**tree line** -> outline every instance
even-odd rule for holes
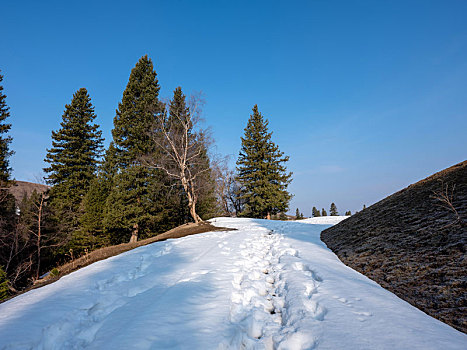
[[[65,105],[59,129],[51,133],[52,142],[46,153],[45,161],[48,165],[44,170],[48,190],[40,193],[36,191],[17,202],[8,189],[14,184],[9,163],[11,138],[8,134],[12,124],[5,122],[10,115],[0,77],[0,299],[30,285],[51,268],[101,247],[133,241],[153,236],[188,222],[198,223],[211,217],[223,215],[269,218],[287,210],[291,196],[287,190],[292,174],[285,169],[288,159],[272,140],[267,121],[255,105],[246,126],[235,170],[229,168],[226,161],[220,161],[210,153],[212,140],[201,122],[203,99],[198,95],[186,96],[180,87],[175,88],[171,100],[164,101],[159,96],[160,86],[151,58],[143,55],[132,70],[113,121],[112,139],[106,150],[89,92],[84,87],[75,92],[70,103]]]

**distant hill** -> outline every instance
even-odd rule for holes
[[[34,183],[22,181],[15,181],[15,185],[9,188],[10,192],[14,195],[16,202],[17,203],[21,202],[21,201],[24,197],[25,196],[29,197],[34,191],[34,190],[39,193],[41,193],[45,191],[49,188],[49,186],[41,184]]]
[[[467,160],[416,183],[390,196],[321,233],[321,238],[338,256],[344,263],[364,274],[408,302],[434,317],[462,331],[467,334],[467,264],[466,253],[467,231]],[[457,222],[455,213],[440,201],[440,196],[446,189],[454,207],[461,219]]]

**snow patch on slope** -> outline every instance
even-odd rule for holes
[[[334,225],[344,220],[350,216],[324,216],[322,217],[314,217],[295,221],[298,222],[305,223],[323,225]]]

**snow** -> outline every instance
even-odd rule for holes
[[[212,219],[214,225],[235,228],[239,231],[212,232],[151,244],[96,263],[62,278],[57,282],[21,295],[0,305],[0,349],[257,349],[466,349],[467,336],[413,307],[359,273],[345,266],[319,239],[320,232],[336,221],[344,217],[326,217],[289,222],[225,218]]]
[[[296,221],[297,222],[313,224],[330,225],[334,225],[349,217],[350,216],[323,216],[321,217],[314,217]]]

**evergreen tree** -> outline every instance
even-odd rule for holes
[[[242,215],[258,218],[266,218],[270,219],[270,216],[279,212],[283,212],[287,210],[291,195],[288,193],[287,188],[291,181],[291,177],[292,173],[287,173],[285,165],[289,158],[271,141],[272,132],[268,132],[268,122],[259,112],[256,104],[253,109],[253,113],[250,117],[242,139],[242,146],[237,162],[238,180],[242,186],[242,192],[241,197],[245,202],[245,211]]]
[[[69,235],[77,228],[78,224],[80,204],[86,194],[97,169],[101,155],[103,139],[98,125],[93,123],[96,117],[89,94],[85,88],[80,88],[73,96],[71,104],[65,106],[65,110],[62,116],[61,128],[57,131],[52,131],[52,148],[47,150],[45,161],[51,165],[43,170],[48,174],[47,181],[52,187],[50,194],[50,201],[60,222],[60,229],[64,234]]]
[[[114,128],[112,132],[115,147],[120,168],[125,168],[135,163],[139,163],[140,156],[153,152],[153,144],[150,139],[149,130],[152,126],[154,122],[154,113],[159,113],[161,108],[161,104],[158,98],[160,88],[155,70],[152,61],[146,54],[138,62],[132,70],[125,90],[121,101],[118,106],[114,120]]]
[[[296,220],[303,219],[304,219],[304,217],[303,213],[300,212],[298,208],[296,209],[296,213],[295,217],[296,215]]]
[[[366,205],[364,203],[363,208],[363,210],[366,209]]]
[[[335,204],[336,203],[331,203],[330,210],[330,215],[333,216],[338,216],[338,213],[337,208]]]
[[[177,192],[172,190],[173,182],[160,170],[149,169],[142,164],[142,157],[148,154],[155,154],[156,150],[149,131],[153,128],[156,114],[162,113],[162,105],[158,99],[160,89],[153,63],[147,56],[143,56],[132,70],[121,101],[118,106],[114,120],[113,141],[106,156],[106,177],[111,178],[110,188],[104,209],[102,222],[105,230],[110,236],[111,242],[116,243],[135,241],[142,235],[151,235],[169,228],[173,227],[177,220],[176,206],[179,199]]]
[[[100,167],[97,175],[91,183],[88,191],[82,202],[82,206],[83,214],[80,220],[79,239],[81,247],[85,247],[92,250],[110,244],[110,238],[104,228],[104,211],[108,197],[112,188],[113,179],[117,172],[116,160],[116,150],[112,141],[105,153],[103,162]]]
[[[17,241],[14,233],[16,229],[15,199],[8,189],[12,182],[10,178],[11,174],[11,169],[9,165],[9,157],[14,153],[8,148],[13,138],[7,134],[11,128],[11,124],[5,121],[10,117],[9,108],[6,103],[6,96],[3,92],[3,77],[0,73],[0,265],[7,266],[12,252],[17,245]],[[0,300],[7,295],[8,290],[7,277],[0,266]],[[7,269],[6,273],[11,272]]]
[[[327,216],[327,213],[324,208],[322,208],[321,215],[322,216]]]
[[[349,210],[350,211],[346,211],[345,214],[347,216],[351,216],[351,211]]]
[[[12,141],[12,136],[5,136],[11,128],[11,124],[4,121],[10,116],[9,109],[6,103],[6,96],[3,92],[3,87],[2,83],[3,79],[3,75],[0,74],[0,188],[5,187],[10,179],[11,169],[9,165],[9,157],[14,153],[9,149],[9,145]]]
[[[312,208],[312,213],[313,217],[320,217],[321,215],[319,210],[315,207]]]
[[[9,295],[9,291],[8,280],[6,274],[0,265],[0,301],[8,297]]]

